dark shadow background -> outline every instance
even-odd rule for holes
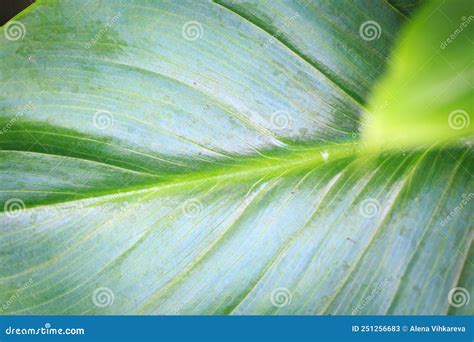
[[[0,0],[0,26],[4,25],[8,20],[12,18],[17,14],[30,5],[35,1],[33,0]]]

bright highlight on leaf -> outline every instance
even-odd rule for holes
[[[413,22],[408,23],[403,35],[399,37],[399,45],[393,55],[393,60],[390,71],[384,79],[375,89],[370,105],[371,114],[366,117],[366,138],[368,143],[376,147],[384,146],[396,147],[405,146],[412,147],[444,141],[453,145],[473,140],[474,126],[470,121],[474,111],[474,65],[472,59],[474,39],[474,16],[472,12],[472,2],[463,0],[448,1],[434,1],[425,7]]]
[[[469,2],[462,0],[429,3],[418,8],[417,1],[170,1],[89,1],[84,6],[75,1],[39,1],[4,26],[0,35],[0,204],[0,310],[1,314],[355,314],[473,314],[474,262],[472,215],[473,194],[472,123],[472,28]]]

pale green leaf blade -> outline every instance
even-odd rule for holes
[[[7,308],[9,313],[97,314],[101,313],[262,314],[282,313],[303,314],[399,313],[432,314],[447,313],[447,294],[459,276],[472,236],[472,230],[467,229],[471,212],[463,210],[447,223],[443,221],[450,210],[466,197],[472,199],[464,190],[472,187],[472,180],[466,168],[473,168],[470,153],[445,150],[406,155],[390,155],[355,160],[345,157],[326,162],[304,156],[304,164],[281,164],[268,170],[259,168],[202,179],[185,181],[121,195],[98,197],[84,201],[27,209],[16,219],[3,215],[2,251],[6,252],[2,278],[5,300],[14,295],[18,284],[32,282],[19,301],[15,301]],[[93,306],[93,292],[103,286],[114,292],[114,304],[103,308]],[[280,308],[271,299],[280,288],[287,289],[292,302]],[[361,305],[376,287],[383,287],[374,299]],[[450,154],[458,161],[453,164]]]
[[[468,147],[447,147],[442,144],[415,151],[370,152],[353,143],[370,89],[383,69],[396,34],[407,19],[399,9],[411,2],[356,2],[336,8],[330,1],[257,3],[253,19],[232,2],[134,1],[107,3],[92,1],[79,9],[74,1],[42,1],[15,19],[25,26],[24,38],[7,40],[4,26],[0,51],[2,83],[0,109],[4,129],[0,137],[0,177],[2,205],[0,216],[0,311],[5,314],[437,314],[473,312],[472,302],[455,312],[447,297],[454,286],[465,286],[472,293],[470,253],[472,242],[472,150]],[[382,29],[377,40],[363,40],[359,33],[360,24],[375,19]],[[264,44],[293,10],[301,10],[298,20],[270,44]],[[336,10],[351,20],[328,20]],[[349,48],[333,50],[336,41]],[[260,16],[266,8],[270,17]]]

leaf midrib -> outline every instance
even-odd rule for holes
[[[90,201],[102,199],[107,201],[152,191],[160,191],[182,187],[189,187],[201,183],[209,183],[227,181],[237,182],[260,177],[270,178],[275,175],[283,173],[295,173],[299,171],[327,163],[332,163],[346,158],[355,157],[357,148],[357,141],[343,144],[336,144],[304,149],[297,149],[289,150],[285,155],[275,155],[275,151],[260,152],[260,156],[247,156],[236,159],[234,163],[212,170],[202,170],[183,174],[165,175],[166,179],[161,179],[143,186],[135,186],[105,191],[98,191],[79,199],[45,202],[29,206],[25,210],[60,204],[87,200]],[[92,160],[55,154],[47,154],[56,157],[71,158],[101,165],[107,165],[116,169],[116,166],[98,162]],[[324,160],[322,153],[330,155],[328,160]],[[10,152],[26,152],[13,150]],[[0,213],[5,212],[2,207]],[[282,150],[277,148],[277,153]],[[137,171],[129,170],[135,173]]]

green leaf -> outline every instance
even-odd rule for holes
[[[415,23],[424,16],[409,18],[417,1],[344,2],[318,1],[138,1],[92,2],[80,7],[74,1],[40,1],[5,25],[1,31],[0,164],[0,311],[4,314],[421,314],[472,313],[472,303],[450,303],[455,286],[472,293],[472,176],[473,162],[471,146],[444,142],[400,151],[384,143],[359,144],[360,117],[370,115],[365,106],[373,103],[370,93],[388,63],[391,48],[405,22]],[[432,116],[425,114],[419,122],[431,122]]]
[[[391,67],[391,71],[375,90],[370,106],[373,115],[368,117],[366,137],[369,144],[377,146],[384,145],[412,147],[446,140],[455,144],[457,140],[472,136],[474,132],[474,125],[470,123],[470,117],[474,111],[474,65],[472,61],[472,52],[474,41],[474,28],[471,2],[462,0],[455,0],[448,3],[441,1],[434,1],[422,11],[416,20],[408,25],[395,54],[396,59]]]

